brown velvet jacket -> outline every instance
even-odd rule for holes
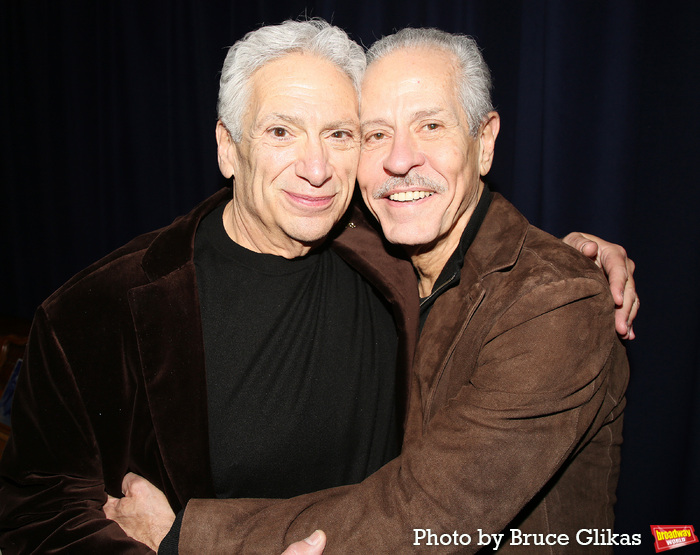
[[[326,553],[470,553],[479,550],[480,535],[519,530],[524,533],[567,534],[569,545],[527,547],[501,544],[502,552],[567,553],[610,552],[610,546],[579,545],[575,536],[580,529],[611,529],[619,466],[622,418],[628,374],[626,355],[614,329],[613,303],[603,274],[581,254],[533,226],[504,199],[496,194],[481,229],[467,252],[459,284],[438,298],[427,320],[418,345],[410,387],[407,427],[402,455],[361,483],[284,500],[191,500],[185,512],[179,546],[181,553],[278,553],[290,542],[301,539],[320,527],[329,535]],[[459,539],[450,545],[428,545],[428,538],[416,543],[416,529],[430,529],[438,543],[443,533]],[[485,550],[493,552],[493,542]]]
[[[214,497],[209,458],[204,353],[193,257],[194,233],[202,217],[230,198],[231,191],[224,189],[166,228],[141,236],[75,276],[38,308],[14,399],[13,432],[0,464],[0,549],[4,555],[15,553],[149,553],[147,546],[129,539],[114,522],[106,520],[102,509],[107,493],[120,497],[122,477],[130,470],[144,476],[163,490],[176,511],[192,497]],[[370,281],[391,302],[400,334],[399,368],[405,373],[415,345],[418,306],[415,280],[410,264],[387,255],[377,234],[366,223],[358,209],[350,209],[353,225],[346,228],[333,240],[331,247]]]

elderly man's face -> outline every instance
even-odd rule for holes
[[[348,207],[354,185],[359,154],[359,124],[357,95],[350,78],[329,62],[312,55],[294,53],[268,63],[253,73],[250,84],[252,93],[243,124],[243,136],[240,143],[234,144],[222,124],[217,125],[220,167],[225,176],[235,175],[234,196],[225,214],[224,223],[231,238],[248,249],[289,258],[303,255],[323,240]]]
[[[389,241],[407,246],[410,253],[436,249],[453,251],[472,213],[483,186],[479,176],[489,171],[495,138],[492,129],[484,140],[483,131],[477,140],[470,135],[466,116],[458,99],[454,68],[451,57],[441,50],[425,48],[411,48],[397,51],[370,65],[363,81],[361,111],[362,149],[358,173],[358,180],[365,202],[380,222],[384,233]],[[497,115],[493,114],[496,134],[498,130]]]

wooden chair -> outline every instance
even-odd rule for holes
[[[27,335],[21,335],[9,334],[11,335],[0,336],[0,454],[1,456],[9,437],[10,433],[9,408],[14,391],[15,383],[24,354],[27,341]]]

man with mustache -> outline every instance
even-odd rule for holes
[[[315,493],[288,500],[191,500],[183,514],[179,542],[180,553],[272,551],[318,527],[327,532],[329,553],[429,551],[439,544],[447,552],[477,552],[486,537],[505,552],[522,550],[522,534],[542,535],[542,543],[529,542],[556,552],[569,551],[579,529],[612,529],[628,368],[626,357],[613,325],[613,304],[604,281],[587,259],[531,225],[503,198],[490,192],[482,178],[490,170],[501,119],[491,106],[489,72],[473,39],[432,30],[407,29],[377,42],[368,52],[369,65],[363,81],[361,113],[362,143],[358,180],[364,200],[390,242],[404,246],[418,277],[421,332],[410,383],[402,455],[359,484]],[[122,500],[124,513],[138,512],[138,498]],[[148,488],[139,478],[131,475],[124,481]],[[586,550],[610,551],[612,547],[587,545]]]
[[[106,495],[139,493],[139,481],[120,480],[128,470],[138,472],[163,489],[177,509],[193,497],[281,497],[373,479],[372,473],[396,456],[395,377],[403,378],[412,355],[418,308],[415,279],[409,264],[386,253],[379,237],[356,208],[326,242],[327,236],[349,205],[360,146],[357,95],[362,53],[343,33],[320,22],[291,23],[259,30],[234,46],[223,68],[217,131],[219,166],[226,177],[235,176],[233,194],[222,192],[170,227],[138,239],[79,275],[42,305],[37,314],[13,417],[16,433],[2,461],[2,552],[72,546],[73,550],[148,550],[122,533],[101,511]],[[120,505],[110,500],[104,510],[116,519]],[[291,542],[271,538],[272,551],[276,553]],[[162,525],[149,531],[164,534]],[[56,457],[59,447],[69,454]]]

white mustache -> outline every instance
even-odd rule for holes
[[[391,191],[395,189],[414,187],[418,186],[423,190],[431,191],[443,194],[447,192],[447,186],[419,174],[410,173],[402,177],[389,177],[384,183],[381,188],[373,193],[373,198],[378,199],[385,197]]]

